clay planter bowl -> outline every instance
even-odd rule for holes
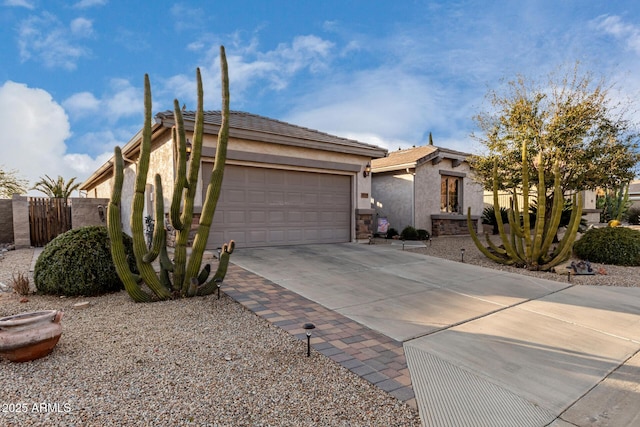
[[[31,312],[0,318],[0,356],[14,362],[22,362],[34,360],[48,355],[56,345],[62,333],[62,327],[60,323],[63,316],[63,312],[55,310]]]

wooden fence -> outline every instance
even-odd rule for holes
[[[31,245],[37,247],[45,246],[49,242],[58,235],[64,233],[72,228],[71,215],[71,207],[67,200],[60,198],[35,198],[29,197],[29,221],[31,240]]]

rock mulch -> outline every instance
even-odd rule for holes
[[[22,364],[0,361],[3,394],[0,403],[0,426],[54,425],[149,426],[153,425],[198,426],[420,426],[420,420],[416,411],[328,358],[314,351],[306,358],[306,343],[269,324],[223,294],[220,300],[213,296],[137,305],[123,292],[93,298],[65,298],[31,295],[27,303],[20,303],[17,295],[8,293],[0,299],[0,316],[44,309],[57,309],[65,312],[62,338],[50,356]],[[13,274],[28,270],[33,250],[12,251],[0,263],[0,282]]]

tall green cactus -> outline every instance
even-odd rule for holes
[[[223,246],[216,273],[208,280],[211,268],[209,264],[201,269],[203,255],[221,189],[227,150],[229,122],[229,84],[227,64],[224,47],[220,46],[220,55],[222,86],[222,121],[218,136],[217,147],[213,171],[207,190],[190,256],[187,253],[187,245],[193,217],[194,203],[201,160],[204,128],[203,92],[200,70],[197,68],[197,105],[192,150],[188,161],[186,151],[186,137],[183,117],[178,101],[174,100],[174,114],[177,125],[171,130],[177,158],[177,166],[169,217],[170,224],[176,231],[176,236],[173,262],[169,257],[166,244],[165,215],[162,183],[159,175],[155,175],[155,222],[151,248],[147,247],[144,234],[143,212],[151,148],[152,110],[149,77],[145,74],[144,123],[133,198],[132,211],[130,220],[134,250],[138,272],[132,272],[128,267],[122,241],[121,200],[124,171],[124,161],[120,147],[115,147],[114,176],[113,189],[108,211],[108,227],[111,244],[111,251],[117,272],[130,296],[137,302],[144,302],[209,294],[217,290],[218,283],[224,279],[235,244],[233,240]],[[159,258],[157,270],[153,263]]]
[[[570,220],[562,240],[552,249],[553,241],[559,227],[564,204],[564,196],[561,189],[561,174],[559,162],[556,158],[553,169],[554,184],[552,206],[549,215],[546,208],[546,191],[544,169],[544,157],[541,149],[537,157],[538,171],[537,198],[538,207],[535,222],[532,228],[528,208],[530,201],[528,148],[524,142],[522,148],[522,184],[523,204],[521,212],[516,195],[517,189],[513,189],[514,201],[509,213],[509,234],[505,229],[501,216],[495,215],[502,245],[497,247],[486,234],[487,248],[482,244],[473,227],[470,209],[468,210],[467,221],[471,236],[478,249],[486,256],[496,262],[508,265],[517,265],[533,270],[549,270],[570,257],[572,248],[580,223],[582,211],[582,193],[573,196],[572,212]],[[494,162],[493,175],[493,203],[495,211],[499,211],[497,162]]]

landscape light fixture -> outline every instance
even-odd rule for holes
[[[365,177],[365,178],[370,175],[371,171],[371,164],[372,163],[368,162],[365,167],[363,171],[363,177]]]
[[[310,357],[310,344],[311,330],[315,329],[315,325],[311,323],[306,323],[301,327],[306,330],[307,342],[307,357]]]
[[[220,278],[213,279],[217,286],[217,298],[219,301],[220,297],[220,290],[221,288],[222,280],[221,278]]]
[[[461,262],[465,263],[464,262],[464,259],[465,249],[463,248],[460,249],[461,257]]]

